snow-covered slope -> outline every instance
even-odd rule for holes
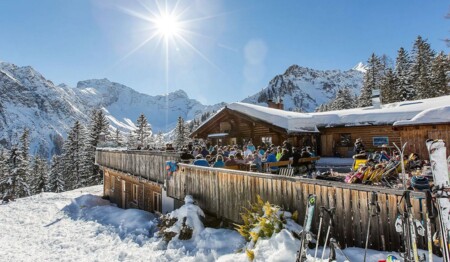
[[[324,103],[335,97],[337,90],[347,87],[355,94],[359,94],[362,85],[365,68],[361,62],[352,69],[346,71],[332,70],[321,71],[295,65],[288,68],[284,74],[275,76],[264,89],[256,94],[245,99],[241,102],[263,105],[267,105],[266,102],[269,97],[275,101],[279,98],[283,98],[284,110],[295,111],[312,112],[319,106]]]
[[[123,261],[218,261],[222,262],[249,261],[245,252],[245,241],[235,230],[226,229],[202,228],[194,238],[189,240],[180,240],[175,238],[167,244],[159,237],[153,235],[157,222],[154,215],[145,211],[133,209],[124,210],[116,207],[108,201],[101,198],[103,186],[95,186],[62,193],[43,193],[30,197],[18,199],[5,205],[0,205],[0,241],[2,245],[0,249],[0,261]],[[254,247],[255,261],[294,261],[300,244],[290,231],[284,229],[270,238],[260,238]],[[364,250],[360,248],[347,248],[343,250],[351,261],[363,261]],[[367,253],[368,261],[378,261],[386,258],[389,253],[399,258],[399,254],[379,251],[369,249]],[[308,249],[308,261],[313,261],[314,249]],[[190,208],[185,205],[175,213],[189,212]],[[344,261],[344,257],[338,252],[337,261]],[[433,261],[443,261],[435,256]],[[321,257],[322,247],[318,249]],[[427,252],[420,249],[419,254]],[[325,257],[329,257],[327,249]]]
[[[31,130],[31,152],[35,153],[41,144],[41,148],[51,154],[60,151],[58,144],[77,119],[87,124],[90,111],[97,108],[103,108],[112,126],[123,131],[128,131],[134,129],[134,123],[140,114],[144,113],[152,126],[154,132],[165,132],[175,127],[179,115],[187,120],[191,119],[205,112],[220,109],[224,104],[208,106],[202,104],[194,99],[190,99],[184,91],[180,90],[164,95],[151,96],[137,92],[126,86],[103,79],[97,79],[78,82],[77,87],[70,87],[64,84],[56,85],[52,83],[31,67],[21,67],[5,62],[0,62],[0,144],[14,144],[25,126]]]

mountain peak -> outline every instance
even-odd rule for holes
[[[351,69],[357,71],[364,73],[366,73],[367,69],[367,67],[361,62],[360,62]]]

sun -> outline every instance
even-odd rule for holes
[[[158,34],[167,38],[179,35],[181,27],[181,25],[177,16],[172,14],[161,14],[160,16],[155,18],[154,20],[154,24],[156,28]]]

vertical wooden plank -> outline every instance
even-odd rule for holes
[[[380,243],[380,249],[382,250],[386,250],[386,246],[390,246],[389,229],[391,227],[395,227],[394,221],[390,221],[388,214],[387,195],[383,193],[378,193],[378,204],[380,208],[380,212],[378,218],[379,237]]]
[[[388,195],[388,202],[389,216],[390,222],[394,225],[397,218],[397,207],[398,197],[395,195]],[[400,234],[395,231],[395,226],[391,226],[390,228],[389,237],[391,241],[392,246],[399,247],[400,243]]]
[[[343,199],[345,218],[346,222],[344,225],[343,224],[346,237],[346,241],[347,247],[350,247],[355,246],[355,236],[353,229],[354,219],[352,211],[351,193],[351,189],[344,188],[343,191]]]
[[[348,223],[345,217],[344,207],[343,200],[344,199],[343,194],[343,189],[336,186],[335,190],[335,194],[336,214],[336,228],[335,230],[336,238],[341,247],[345,247],[345,238],[344,223]]]
[[[336,198],[336,191],[334,187],[326,187],[327,191],[327,201],[330,208],[332,207],[335,208],[334,218],[334,222],[331,234],[336,239],[337,239],[337,235],[336,232],[338,231],[337,228],[338,226],[339,228],[340,219],[337,215],[337,206],[335,196]]]
[[[361,224],[361,216],[359,202],[359,195],[357,190],[352,190],[351,193],[351,197],[353,213],[353,224],[355,244],[356,247],[364,247],[363,243],[362,242],[361,231],[362,233]]]

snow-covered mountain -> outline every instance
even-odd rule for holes
[[[285,110],[310,112],[315,110],[317,107],[335,97],[337,90],[346,87],[350,88],[354,94],[359,94],[362,85],[365,68],[363,64],[359,63],[353,68],[347,71],[333,70],[329,70],[321,71],[295,65],[290,66],[283,74],[275,76],[263,90],[243,100],[242,102],[265,105],[268,98],[277,101],[280,97],[283,101]]]
[[[167,131],[175,127],[178,117],[181,116],[185,119],[191,119],[205,112],[220,109],[224,104],[209,106],[204,105],[194,99],[190,99],[184,91],[180,90],[165,95],[151,96],[137,92],[126,86],[103,79],[88,80],[78,82],[77,87],[70,87],[64,84],[56,85],[29,66],[20,67],[10,63],[0,62],[0,145],[10,145],[16,142],[25,127],[29,128],[31,132],[31,152],[34,153],[38,150],[44,150],[44,153],[59,153],[62,140],[77,119],[87,124],[90,110],[100,108],[104,110],[112,126],[126,132],[135,128],[134,123],[141,113],[145,114],[152,126],[154,132]]]

